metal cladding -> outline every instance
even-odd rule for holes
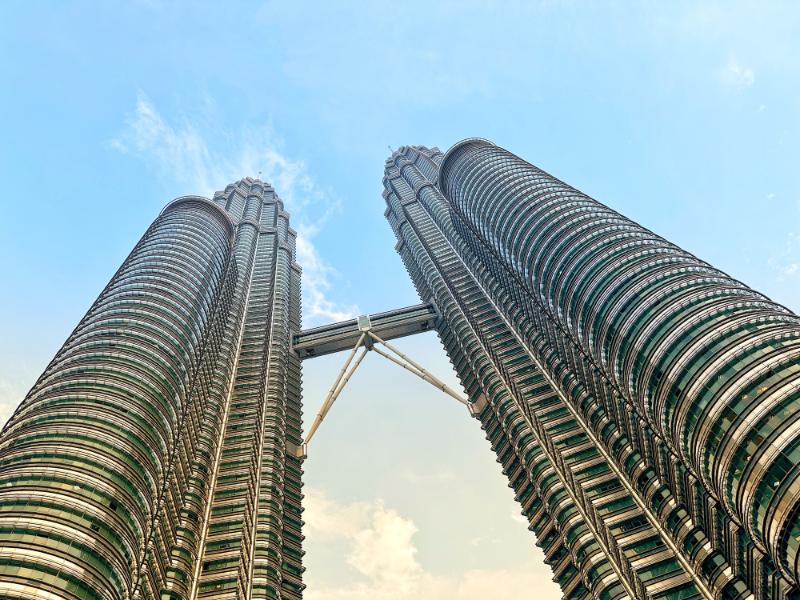
[[[350,350],[363,332],[355,318],[345,321],[301,331],[293,339],[293,349],[303,359],[317,357],[344,350]],[[384,340],[391,340],[433,329],[438,314],[435,307],[429,304],[422,304],[369,315],[370,329]]]
[[[11,418],[0,436],[0,597],[53,599],[250,598],[301,598],[301,460],[285,452],[287,444],[301,444],[300,359],[289,349],[290,336],[300,330],[300,270],[295,261],[295,237],[282,204],[269,185],[247,177],[216,194],[212,201],[199,197],[182,197],[168,205],[143,236]]]
[[[490,142],[473,138],[456,144],[444,156],[437,148],[402,147],[387,160],[384,181],[387,216],[398,240],[397,248],[423,301],[433,301],[441,313],[437,329],[488,438],[566,598],[774,599],[798,597],[800,516],[800,319],[793,313],[603,205]]]
[[[465,389],[471,413],[479,419],[566,599],[797,600],[800,594],[800,317],[491,142],[469,138],[443,154],[435,148],[402,147],[387,160],[384,181],[387,218],[396,236],[397,248],[424,303],[300,332],[300,269],[295,261],[295,233],[272,187],[248,177],[207,198],[179,197],[162,210],[0,433],[0,598],[99,600],[302,598],[302,511],[301,360],[353,347],[347,365],[364,342],[353,370],[371,348],[465,403],[464,399],[411,360],[404,363],[376,346],[435,326]],[[343,368],[307,440],[352,373]]]

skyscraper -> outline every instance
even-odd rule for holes
[[[0,598],[107,600],[300,598],[302,594],[302,463],[308,441],[368,351],[374,350],[467,405],[482,426],[566,598],[793,600],[800,596],[800,317],[512,154],[482,139],[459,142],[446,153],[421,147],[402,147],[387,160],[384,181],[387,219],[423,303],[300,331],[300,269],[295,262],[295,236],[282,203],[268,184],[247,177],[208,198],[178,197],[158,216],[31,390],[0,434]],[[301,421],[300,360],[349,349],[350,353],[304,441]],[[466,399],[386,342],[433,328],[437,331],[467,394]]]
[[[6,425],[0,438],[0,598],[161,599],[165,598],[301,598],[301,460],[294,449],[301,441],[300,360],[288,346],[300,323],[300,270],[295,261],[295,237],[282,203],[268,184],[247,177],[209,199],[192,196],[178,198],[166,207],[137,244]]]
[[[800,321],[794,314],[640,226],[512,154],[484,140],[467,139],[445,153],[422,147],[402,147],[387,160],[384,180],[387,217],[397,237],[397,248],[422,299],[436,304],[440,316],[437,329],[471,403],[566,598],[755,598],[759,600],[798,597],[800,526]]]

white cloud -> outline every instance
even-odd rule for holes
[[[527,526],[528,525],[528,521],[519,511],[515,510],[511,512],[511,519],[516,522],[523,524]]]
[[[552,574],[543,563],[526,562],[507,569],[468,569],[459,574],[447,575],[431,573],[419,562],[414,538],[417,528],[414,522],[388,507],[380,500],[369,502],[337,503],[318,490],[306,487],[304,505],[305,532],[310,553],[314,544],[344,543],[344,559],[354,572],[354,577],[335,583],[317,583],[310,572],[305,598],[309,600],[437,600],[449,597],[461,600],[482,600],[488,597],[500,600],[536,597],[545,600],[561,598],[558,589],[551,581]],[[485,542],[479,537],[472,540],[471,545],[478,547]]]
[[[331,278],[337,275],[336,271],[321,258],[312,242],[313,232],[310,227],[301,224],[298,228],[297,251],[297,260],[303,266],[302,285],[302,294],[304,310],[304,322],[309,321],[325,322],[346,320],[358,314],[358,308],[354,305],[340,306],[328,299],[327,292],[331,286]]]
[[[781,252],[771,257],[768,261],[769,266],[783,278],[792,278],[800,273],[800,235],[792,232],[788,234]]]
[[[212,124],[200,130],[201,118],[194,121],[185,118],[181,124],[175,125],[167,122],[148,98],[139,95],[134,112],[127,118],[124,132],[110,143],[115,150],[143,158],[158,168],[163,175],[186,187],[185,194],[194,193],[209,196],[229,183],[246,176],[258,176],[273,185],[292,217],[292,225],[298,232],[297,257],[303,268],[303,318],[306,325],[350,318],[359,312],[355,305],[339,305],[328,298],[328,293],[338,272],[318,255],[313,239],[330,216],[339,209],[338,203],[310,177],[303,162],[287,158],[279,149],[269,128],[250,129],[238,135],[225,131],[214,131]],[[208,132],[223,141],[222,145],[211,144]]]
[[[781,271],[784,275],[789,276],[795,275],[800,269],[800,262],[790,262],[782,267]]]
[[[0,427],[2,427],[11,416],[24,397],[30,386],[30,381],[17,377],[13,379],[4,378],[0,379]]]
[[[416,558],[417,550],[412,541],[413,535],[418,531],[412,520],[403,518],[394,510],[386,509],[380,501],[370,510],[368,525],[356,532],[352,539],[352,547],[347,559],[349,564],[362,574],[377,584],[379,588],[387,588],[400,591],[421,574],[421,568]]]
[[[720,80],[723,84],[736,88],[742,89],[753,85],[755,81],[755,72],[751,67],[745,66],[739,63],[735,58],[731,57],[726,65],[718,73]]]

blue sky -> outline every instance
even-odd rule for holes
[[[261,172],[277,186],[302,234],[307,324],[416,302],[414,291],[394,250],[380,195],[383,163],[390,149],[406,143],[447,146],[464,137],[487,137],[794,309],[800,308],[800,145],[800,10],[794,2],[374,2],[210,3],[208,2],[0,3],[0,174],[5,184],[0,221],[0,272],[6,293],[0,295],[0,421],[10,413],[160,208],[174,196],[210,192],[236,178]],[[309,599],[397,598],[401,580],[416,598],[480,597],[491,580],[495,597],[515,597],[536,587],[543,598],[557,597],[523,524],[515,520],[511,497],[476,425],[442,397],[370,357],[317,436],[309,467]],[[334,357],[305,366],[307,413],[315,409],[339,364]],[[435,336],[420,336],[403,346],[455,384]]]

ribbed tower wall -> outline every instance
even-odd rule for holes
[[[0,596],[12,598],[279,598],[301,598],[301,460],[285,450],[300,444],[300,360],[289,351],[290,335],[300,327],[300,270],[295,261],[294,234],[274,189],[259,181],[245,178],[209,200],[198,197],[181,197],[167,206],[139,242],[6,425],[0,438]],[[236,568],[226,568],[233,556]],[[217,559],[227,566],[217,570]]]
[[[640,451],[645,455],[650,445],[653,463],[665,451],[664,462],[681,462],[698,489],[693,504],[699,508],[711,505],[719,514],[705,528],[731,550],[751,542],[774,562],[793,585],[798,583],[798,540],[800,525],[800,317],[635,223],[497,146],[473,139],[454,147],[445,160],[438,181],[452,208],[463,220],[462,233],[483,246],[599,371],[622,398],[642,431],[651,432],[657,443],[641,440]],[[673,487],[675,495],[688,496],[681,476]]]
[[[615,544],[639,566],[651,554],[668,550],[673,555],[656,569],[625,571],[624,559],[619,566],[632,586],[649,581],[645,591],[635,589],[636,597],[674,597],[681,585],[660,589],[653,583],[680,576],[678,570],[691,579],[694,591],[684,588],[680,597],[769,598],[789,597],[795,588],[791,542],[771,548],[744,526],[692,463],[650,423],[649,396],[634,398],[621,387],[619,375],[654,359],[641,348],[663,348],[663,341],[682,339],[668,324],[677,322],[685,332],[685,320],[670,321],[670,307],[696,305],[711,295],[711,326],[700,332],[694,342],[717,340],[725,330],[725,309],[746,307],[732,322],[764,323],[762,310],[773,312],[764,329],[787,341],[785,326],[797,317],[647,231],[509,153],[483,140],[466,140],[445,155],[419,147],[401,148],[387,164],[386,189],[409,202],[439,196],[439,208],[429,209],[441,223],[452,223],[441,230],[460,262],[470,266],[475,282],[490,300],[498,317],[512,333],[533,364],[538,367],[583,431],[591,447],[614,474],[629,501],[640,511],[641,527],[651,528],[659,537],[654,549],[630,544],[631,538],[648,539],[640,530],[613,532],[606,548],[613,556]],[[756,405],[798,407],[792,396],[791,349],[782,358],[788,368],[771,401],[764,395]],[[420,259],[410,260],[401,247],[401,253],[419,290],[430,269],[420,268]],[[791,507],[767,527],[783,531],[783,540],[797,521]],[[478,376],[468,368],[459,368],[453,349],[445,344],[466,388]],[[736,352],[736,336],[711,351],[720,359]],[[796,474],[783,472],[777,487],[792,496]],[[776,450],[768,437],[758,440],[757,452],[773,460]],[[619,517],[618,511],[602,508],[598,531]],[[586,514],[607,499],[583,499]],[[440,332],[444,341],[454,328],[443,318]],[[751,389],[761,370],[754,368],[745,378]],[[568,449],[557,450],[549,462],[573,455]],[[583,573],[585,587],[590,590],[596,576]],[[406,182],[395,188],[394,167]],[[725,424],[723,420],[706,429],[705,437]],[[796,424],[783,423],[783,432],[792,431]],[[710,280],[714,283],[701,291],[695,288]],[[719,446],[741,447],[729,439]],[[648,257],[657,265],[647,274]],[[402,219],[396,233],[410,227]],[[769,466],[759,476],[778,473]],[[754,314],[745,314],[749,306],[758,306]],[[617,365],[617,373],[608,372],[608,364]],[[625,277],[636,283],[625,290]],[[576,555],[575,566],[581,571],[582,562]],[[498,430],[483,422],[487,432]],[[702,456],[715,456],[703,448]],[[716,358],[707,356],[706,367]],[[782,560],[783,573],[775,567]]]
[[[631,598],[664,597],[677,592],[687,598],[700,597],[691,573],[680,565],[673,550],[664,543],[659,532],[630,497],[623,478],[609,465],[593,440],[588,426],[570,406],[558,386],[545,374],[510,327],[486,287],[493,284],[482,262],[464,244],[455,231],[446,203],[430,181],[432,167],[441,159],[441,153],[417,147],[401,149],[387,164],[384,193],[388,205],[387,216],[399,240],[398,248],[422,298],[432,299],[443,313],[437,329],[507,477],[566,598]]]

